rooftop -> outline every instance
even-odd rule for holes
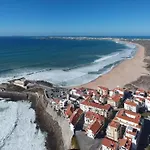
[[[138,113],[137,113],[127,110],[121,109],[123,110],[118,111],[118,112],[115,118],[117,117],[131,122],[138,124],[140,123],[141,115]]]
[[[118,149],[118,145],[117,142],[114,141],[110,139],[105,137],[104,139],[103,137],[101,144],[111,149],[112,150],[117,150]]]
[[[128,138],[126,139],[119,139],[119,147],[123,147],[127,149],[125,150],[131,150],[132,140]]]
[[[120,127],[120,123],[116,122],[113,120],[109,123],[109,126],[113,127],[118,129]]]
[[[68,105],[66,111],[65,110],[65,115],[70,116],[73,114],[74,109],[72,105]]]
[[[99,114],[89,111],[85,113],[85,117],[90,119],[91,120],[95,120],[95,119],[99,121],[104,122],[105,120],[105,118]]]
[[[70,123],[73,123],[71,124],[76,125],[78,121],[83,113],[83,111],[79,108],[77,109],[73,112],[73,113],[70,118]]]
[[[117,95],[114,95],[111,97],[108,98],[114,101],[117,102],[119,102],[120,101],[121,97],[120,95],[116,94]]]
[[[89,106],[93,107],[105,110],[110,110],[111,106],[112,105],[106,104],[104,105],[96,103],[91,101],[86,101],[86,100],[80,103],[83,105]]]
[[[103,126],[103,124],[102,124],[96,120],[97,121],[95,121],[91,124],[89,125],[88,129],[90,129],[94,134],[98,133],[98,132]]]
[[[127,101],[126,99],[125,104],[136,107],[137,105],[134,101],[128,100]]]

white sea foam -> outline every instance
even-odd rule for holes
[[[46,150],[45,145],[45,135],[41,133],[40,129],[38,132],[36,129],[36,124],[34,123],[35,117],[35,113],[33,109],[28,109],[30,108],[30,104],[26,102],[10,102],[0,101],[0,149],[3,150]]]
[[[5,82],[11,79],[15,76],[15,78],[22,77],[33,80],[44,80],[60,85],[71,86],[76,85],[80,85],[88,82],[93,80],[99,76],[100,75],[105,73],[109,71],[114,67],[113,64],[116,64],[114,63],[119,62],[125,59],[131,58],[134,54],[136,50],[134,44],[127,44],[123,42],[121,42],[121,44],[125,44],[127,48],[123,50],[117,51],[119,52],[112,53],[108,55],[102,56],[96,60],[92,63],[88,65],[76,68],[66,71],[60,68],[60,69],[47,70],[37,69],[28,70],[28,69],[21,71],[23,70],[19,70],[10,74],[7,76],[1,76],[0,82]],[[110,65],[110,67],[105,69],[103,68]],[[88,72],[96,72],[92,74],[91,74]],[[103,72],[99,72],[99,70],[103,70]]]

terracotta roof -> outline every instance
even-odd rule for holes
[[[125,103],[125,104],[136,107],[138,105],[136,103],[130,100],[126,100]]]
[[[89,101],[82,101],[81,104],[84,105],[93,107],[105,110],[109,110],[111,107],[111,105],[107,104],[104,105],[93,102]]]
[[[105,138],[102,139],[101,144],[102,145],[107,146],[105,147],[109,147],[109,149],[113,150],[117,150],[118,149],[118,145],[117,142],[114,141],[105,137]]]
[[[117,114],[115,118],[117,117],[131,122],[138,124],[140,123],[141,115],[137,113],[127,110],[121,109],[123,110],[120,110]],[[134,117],[129,117],[129,116],[133,116]]]
[[[121,96],[119,95],[114,95],[111,97],[109,97],[109,99],[115,101],[115,102],[119,102],[121,98]]]
[[[60,99],[55,98],[52,100],[58,104],[60,101]]]
[[[99,114],[89,111],[85,113],[85,117],[90,119],[91,120],[95,120],[95,119],[99,121],[104,123],[105,119],[104,117]]]
[[[109,126],[113,127],[118,129],[120,127],[120,123],[116,122],[113,120],[109,123]]]
[[[83,113],[83,111],[79,108],[77,109],[73,112],[73,113],[70,118],[70,123],[73,123],[71,124],[76,125],[78,121]]]
[[[72,105],[68,105],[66,111],[65,110],[65,115],[69,116],[70,117],[73,113],[74,109]]]
[[[125,147],[126,149],[127,150],[131,150],[132,140],[128,138],[126,139],[119,139],[119,147]]]
[[[106,91],[110,90],[106,87],[100,86],[97,87],[100,88],[104,90],[108,90]]]
[[[96,120],[97,121],[95,121],[91,124],[89,125],[88,129],[92,131],[94,135],[99,132],[100,129],[102,128],[103,124],[102,124]]]
[[[137,89],[136,92],[144,93],[146,91],[143,89]]]

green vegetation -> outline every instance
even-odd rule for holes
[[[140,115],[145,118],[146,118],[150,116],[150,112],[145,112]]]

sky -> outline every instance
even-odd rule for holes
[[[126,36],[137,35],[146,36],[150,35],[150,0],[0,0],[0,36],[25,35],[72,35],[85,35],[108,36],[118,36],[116,35]]]

